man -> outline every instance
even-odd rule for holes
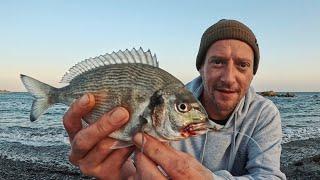
[[[94,105],[94,97],[89,94],[84,96],[73,104],[64,117],[64,125],[69,135],[72,148],[69,161],[80,167],[82,173],[104,179],[119,179],[123,178],[140,179],[164,179],[168,176],[173,179],[285,179],[285,175],[280,170],[281,139],[282,135],[279,111],[272,102],[256,94],[250,86],[252,80],[257,71],[259,63],[259,48],[255,36],[247,26],[235,20],[220,20],[205,31],[202,37],[196,63],[200,76],[187,84],[187,88],[201,101],[209,116],[210,122],[219,124],[223,127],[216,131],[209,132],[204,135],[173,143],[169,146],[160,142],[148,135],[144,136],[144,154],[139,152],[142,145],[142,135],[138,132],[133,139],[136,146],[112,151],[110,148],[114,142],[108,135],[128,121],[129,113],[123,108],[119,107],[105,114],[99,121],[82,130],[81,117],[87,114]],[[135,167],[128,158],[136,148]]]

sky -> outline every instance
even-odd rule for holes
[[[0,88],[12,91],[25,91],[18,74],[25,74],[56,87],[62,87],[66,85],[59,83],[65,72],[78,62],[88,58],[115,51],[141,47],[156,54],[161,68],[167,71],[186,83],[199,75],[195,66],[195,61],[201,37],[204,30],[221,19],[235,19],[241,21],[252,29],[258,40],[261,56],[259,67],[252,84],[256,91],[320,91],[320,1],[313,0],[281,0],[257,1],[253,0],[229,1],[200,0],[196,1],[186,0],[163,0],[159,1],[151,0],[140,1],[118,0],[110,1],[48,0],[28,1],[0,0]]]

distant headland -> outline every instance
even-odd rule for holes
[[[9,93],[11,91],[4,90],[0,90],[0,93]]]
[[[295,94],[291,92],[281,93],[276,92],[272,91],[263,91],[265,92],[261,92],[257,93],[263,96],[272,97],[295,97]]]

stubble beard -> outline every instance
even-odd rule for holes
[[[209,117],[214,119],[216,118],[217,120],[222,119],[220,120],[227,118],[233,111],[236,107],[240,101],[239,97],[240,97],[239,93],[237,98],[235,101],[227,102],[218,102],[222,100],[217,100],[215,96],[216,87],[212,87],[212,89],[210,89],[204,83],[204,98],[206,109],[209,113]],[[210,113],[211,113],[211,117],[210,117]]]

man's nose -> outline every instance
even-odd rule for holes
[[[228,63],[225,67],[225,68],[221,76],[221,81],[227,84],[231,84],[230,85],[234,83],[236,81],[235,74],[236,72],[233,64],[232,63]]]

